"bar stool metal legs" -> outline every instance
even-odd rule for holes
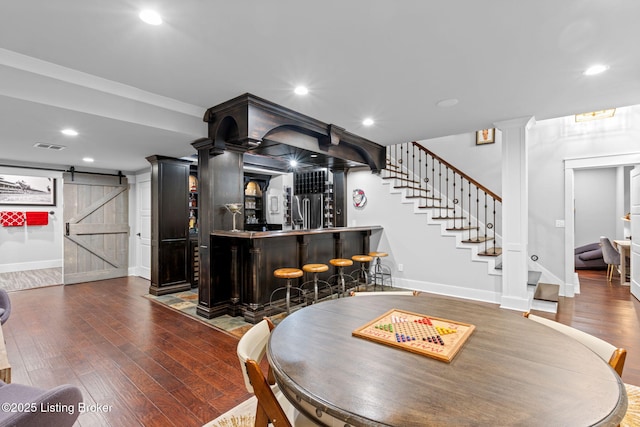
[[[292,279],[298,278],[303,276],[303,270],[296,268],[282,268],[274,270],[274,277],[279,278],[286,279],[286,286],[275,289],[271,294],[269,303],[272,308],[273,304],[273,297],[275,293],[284,289],[286,290],[285,302],[287,315],[290,313],[291,295],[291,290],[294,289],[298,290],[302,294],[304,294],[304,290],[299,287],[293,287],[291,283]]]
[[[329,260],[330,264],[338,268],[338,275],[331,276],[330,280],[334,279],[338,288],[338,298],[342,294],[346,295],[346,285],[345,276],[347,276],[353,280],[351,276],[345,273],[344,272],[344,267],[353,265],[353,261],[349,259],[338,258]]]
[[[389,255],[384,252],[371,252],[368,254],[374,258],[374,263],[371,276],[374,286],[375,291],[379,279],[382,289],[384,290],[385,280],[387,276],[391,287],[393,287],[393,281],[390,267],[383,265],[380,258],[385,257]]]
[[[302,268],[303,272],[313,273],[313,280],[308,282],[303,283],[300,287],[304,290],[305,285],[313,283],[313,303],[317,302],[319,298],[319,287],[329,287],[329,295],[333,294],[333,290],[330,284],[326,281],[319,279],[318,274],[329,270],[328,265],[324,264],[305,264]]]
[[[357,290],[358,290],[362,279],[364,284],[365,288],[369,282],[369,275],[365,266],[366,263],[370,263],[373,259],[373,257],[369,255],[355,255],[351,257],[353,261],[360,262],[360,268],[357,272],[357,276],[355,277]]]

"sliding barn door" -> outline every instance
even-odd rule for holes
[[[63,175],[64,211],[64,284],[69,284],[128,276],[128,247],[129,235],[128,212],[128,186],[126,177],[94,175],[78,173]]]

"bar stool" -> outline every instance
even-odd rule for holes
[[[338,289],[338,296],[339,298],[341,293],[346,294],[346,288],[345,275],[350,277],[353,280],[349,274],[344,273],[344,267],[353,266],[353,261],[349,259],[341,258],[336,258],[334,259],[330,259],[329,262],[332,266],[338,267],[338,274],[330,277],[337,281]]]
[[[329,266],[325,264],[313,263],[303,265],[302,269],[304,272],[313,273],[313,280],[305,282],[299,287],[304,289],[305,285],[313,283],[314,295],[314,303],[318,301],[319,283],[329,288],[329,294],[332,295],[332,287],[328,282],[323,280],[319,280],[318,274],[329,270]]]
[[[383,265],[380,259],[389,255],[385,252],[371,252],[368,254],[375,259],[373,270],[372,278],[374,285],[374,291],[377,284],[378,277],[381,281],[381,286],[384,291],[385,276],[389,277],[390,286],[393,287],[393,283],[391,271],[390,267]]]
[[[354,255],[351,257],[353,261],[360,262],[360,269],[358,270],[354,279],[356,282],[357,290],[359,290],[360,279],[364,279],[365,289],[369,281],[368,273],[364,265],[373,261],[373,257],[369,255]]]
[[[291,289],[296,289],[303,294],[304,292],[301,288],[297,287],[293,287],[291,283],[291,279],[302,277],[304,273],[301,269],[295,268],[279,268],[274,271],[274,277],[282,279],[286,279],[286,286],[275,289],[271,294],[269,303],[272,307],[273,298],[274,294],[286,288],[286,311],[288,315],[290,312],[290,299]]]

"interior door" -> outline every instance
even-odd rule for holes
[[[139,175],[136,180],[136,189],[138,208],[137,210],[138,214],[136,240],[137,265],[136,274],[150,281],[151,275],[151,173]]]
[[[640,166],[636,166],[630,173],[630,192],[631,226],[631,268],[631,292],[636,298],[640,299]]]
[[[128,212],[128,185],[126,177],[84,174],[80,173],[65,173],[63,177],[64,209],[64,267],[63,278],[64,284],[69,284],[128,276],[128,243],[129,235]]]

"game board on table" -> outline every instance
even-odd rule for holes
[[[447,362],[451,361],[475,329],[474,325],[396,309],[391,310],[352,332],[352,335],[358,337],[395,347]]]

